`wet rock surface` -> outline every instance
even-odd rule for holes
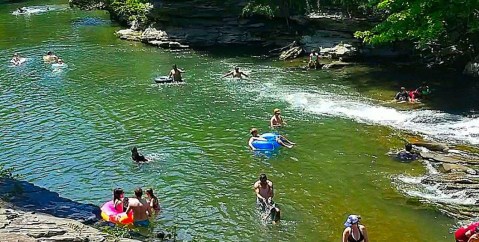
[[[445,214],[449,216],[460,220],[467,221],[479,217],[479,177],[479,156],[475,154],[464,151],[454,150],[444,144],[429,142],[421,142],[415,147],[427,147],[435,150],[434,151],[423,148],[420,154],[422,158],[421,162],[428,168],[428,174],[418,178],[418,182],[408,182],[408,179],[403,179],[398,188],[410,196],[418,197],[421,201],[432,204]]]

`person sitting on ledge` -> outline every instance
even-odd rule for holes
[[[313,69],[318,69],[320,68],[319,55],[316,51],[317,50],[313,50],[309,57],[309,61],[308,64],[309,68]]]
[[[412,146],[410,143],[406,143],[408,144],[405,144],[405,150],[401,150],[397,155],[396,158],[402,161],[412,161],[417,159],[419,155],[413,152],[412,151]]]
[[[139,153],[136,147],[133,147],[132,151],[131,149],[132,156],[132,160],[138,163],[141,162],[148,162],[148,161],[144,156]]]
[[[394,99],[398,102],[402,102],[409,101],[409,94],[406,89],[405,87],[401,87],[401,91],[396,94]]]

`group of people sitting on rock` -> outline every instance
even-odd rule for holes
[[[421,86],[414,90],[408,91],[407,91],[405,87],[401,87],[401,89],[395,96],[395,101],[400,102],[408,102],[412,103],[416,102],[420,99],[425,99],[429,94],[430,96],[430,91],[429,86],[424,81]]]
[[[154,195],[152,187],[146,190],[146,199],[143,198],[143,192],[142,188],[135,189],[134,193],[134,197],[125,197],[124,192],[121,188],[117,188],[113,190],[113,201],[115,209],[118,213],[126,212],[127,214],[132,211],[134,215],[133,218],[133,224],[138,227],[147,227],[150,223],[149,218],[154,216],[158,214],[161,210],[160,204],[158,198]]]

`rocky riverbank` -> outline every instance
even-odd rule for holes
[[[477,205],[479,201],[479,155],[461,148],[449,147],[444,144],[425,142],[413,142],[414,145],[421,148],[420,155],[422,159],[418,160],[427,167],[427,174],[420,177],[416,177],[400,176],[395,179],[400,190],[409,196],[417,198],[421,201],[433,205],[445,214],[453,218],[463,221],[477,220],[479,216],[479,209]]]
[[[87,225],[95,223],[99,220],[99,208],[95,205],[79,203],[59,196],[58,194],[24,181],[7,178],[1,178],[0,183],[0,241],[5,242],[64,242],[68,241],[79,242],[96,242],[111,241],[134,242],[138,240],[118,238],[113,237]]]

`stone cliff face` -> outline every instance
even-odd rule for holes
[[[228,45],[279,45],[289,42],[294,35],[294,31],[288,29],[285,19],[249,18],[244,18],[240,17],[242,9],[248,1],[240,0],[215,1],[213,0],[186,0],[182,1],[168,0],[158,0],[154,2],[154,8],[151,13],[151,17],[155,24],[156,28],[165,31],[172,40],[198,47],[202,47]]]

